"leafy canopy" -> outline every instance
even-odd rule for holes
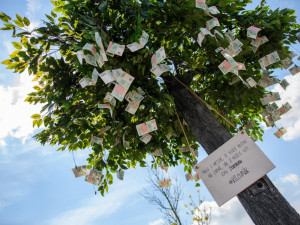
[[[252,119],[256,122],[249,133],[261,138],[263,131],[258,125],[261,119],[260,114],[263,108],[259,100],[267,91],[259,87],[249,89],[240,82],[229,86],[234,74],[223,75],[217,66],[225,59],[222,55],[215,52],[216,47],[228,47],[227,39],[205,36],[202,47],[196,42],[200,28],[205,27],[210,17],[205,14],[202,9],[195,8],[195,0],[170,0],[166,1],[150,0],[113,0],[109,1],[89,0],[57,0],[52,2],[55,8],[39,28],[29,31],[30,20],[17,14],[15,21],[2,12],[0,18],[4,24],[2,30],[13,30],[13,37],[19,38],[17,42],[12,42],[17,51],[12,52],[9,59],[2,62],[7,68],[20,73],[27,69],[37,84],[34,92],[28,94],[26,101],[32,104],[43,103],[42,113],[33,115],[33,126],[46,126],[35,138],[42,144],[60,145],[59,150],[75,150],[93,148],[89,158],[89,169],[93,166],[104,174],[100,188],[102,195],[113,181],[112,173],[120,169],[125,170],[136,165],[145,166],[146,155],[158,149],[162,150],[164,156],[154,156],[152,162],[155,167],[161,160],[165,165],[176,166],[179,162],[185,164],[185,170],[190,172],[193,159],[191,152],[183,153],[179,152],[179,147],[188,145],[173,108],[174,104],[173,97],[169,95],[163,79],[155,77],[151,72],[151,56],[163,45],[167,56],[165,62],[174,68],[171,72],[164,73],[161,77],[175,76],[182,81],[189,80],[188,84],[199,96],[229,119],[236,126],[241,128]],[[207,5],[217,7],[221,13],[216,16],[222,25],[214,29],[222,33],[230,29],[243,44],[243,50],[234,60],[245,64],[247,70],[239,73],[245,79],[251,77],[258,81],[261,75],[258,59],[276,50],[282,59],[288,55],[289,49],[285,46],[295,42],[298,25],[295,21],[294,10],[286,9],[271,11],[263,2],[254,10],[246,11],[245,6],[252,1],[248,0],[237,1],[233,0],[207,0]],[[108,62],[101,68],[96,68],[100,72],[121,68],[136,78],[129,89],[135,91],[139,86],[147,93],[135,115],[125,112],[127,101],[117,101],[112,118],[108,109],[99,110],[97,105],[103,102],[106,92],[111,91],[113,87],[105,84],[99,79],[96,85],[83,88],[79,85],[79,80],[86,76],[91,77],[94,66],[84,63],[81,66],[75,54],[87,43],[93,44],[99,50],[95,42],[95,32],[99,32],[106,49],[110,41],[126,45],[137,41],[144,29],[149,35],[149,40],[145,47],[135,53],[126,48],[123,56],[108,57]],[[152,133],[152,140],[145,145],[138,137],[136,125],[156,118],[158,130]],[[247,38],[247,28],[253,25],[261,28],[260,36],[266,35],[270,42],[261,46],[258,51],[254,54],[250,45],[251,39]],[[112,127],[100,136],[104,138],[103,145],[91,145],[91,136],[97,136],[101,129],[108,126]],[[192,148],[197,149],[198,143],[185,125],[187,136]],[[217,115],[216,116],[231,132],[236,131]],[[280,63],[274,63],[269,69],[280,68]],[[123,138],[129,142],[129,147],[122,146]],[[172,134],[171,139],[165,136]]]

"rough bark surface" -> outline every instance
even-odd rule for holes
[[[207,106],[193,95],[173,78],[165,78],[166,83],[171,95],[174,97],[177,110],[181,113],[195,137],[208,154],[210,154],[230,139],[233,136],[224,128],[210,111]],[[300,216],[281,194],[267,176],[265,176],[259,180],[238,195],[238,198],[252,220],[257,225],[300,225]]]

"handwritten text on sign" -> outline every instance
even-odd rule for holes
[[[266,174],[276,166],[269,160],[261,150],[245,132],[241,132],[232,138],[198,164],[197,163],[196,171],[199,175],[217,203],[220,206],[244,190]]]

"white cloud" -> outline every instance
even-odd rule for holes
[[[276,123],[278,127],[284,127],[287,131],[287,132],[282,138],[287,141],[293,140],[300,137],[300,119],[299,115],[300,109],[300,94],[299,90],[300,82],[300,75],[299,72],[296,76],[289,75],[284,78],[291,84],[287,87],[286,91],[283,90],[280,85],[276,85],[272,91],[277,92],[279,92],[281,97],[281,101],[276,102],[280,108],[282,103],[283,104],[287,102],[289,102],[292,107],[290,111],[280,117],[282,119],[277,122]]]
[[[1,126],[0,135],[0,145],[4,145],[6,144],[4,139],[8,136],[11,136],[17,138],[22,138],[23,142],[30,137],[30,135],[34,132],[35,128],[32,127],[32,119],[30,118],[32,114],[39,113],[41,106],[39,105],[31,105],[23,101],[27,96],[27,94],[33,91],[33,86],[35,85],[31,80],[34,78],[29,76],[27,72],[23,72],[20,76],[19,82],[15,86],[11,86],[5,87],[0,84],[0,128]]]
[[[114,186],[114,191],[110,191],[104,198],[102,197],[96,196],[92,198],[85,200],[80,207],[64,212],[46,223],[48,225],[63,225],[67,224],[78,225],[88,225],[90,224],[100,217],[102,218],[108,217],[114,213],[118,211],[128,203],[132,201],[131,199],[133,195],[140,191],[145,186],[143,185],[134,184],[129,182],[125,184],[127,185],[121,184]]]
[[[297,186],[299,182],[299,178],[297,174],[287,174],[289,175],[280,178],[280,181],[283,183],[290,183],[294,185],[295,186]]]
[[[159,219],[157,220],[156,220],[152,222],[149,223],[149,225],[161,225],[165,222],[164,221],[163,219]]]
[[[78,208],[80,209],[71,210],[66,212],[60,216],[54,219],[49,223],[52,224],[60,225],[67,224],[80,225],[89,224],[102,214],[103,213],[99,211],[102,209],[96,207],[96,203],[95,206],[86,207]]]
[[[39,15],[42,8],[42,2],[39,0],[26,0],[27,4],[26,3],[27,9],[25,13],[26,15],[30,20],[30,25],[27,27],[30,32],[34,29],[38,27],[39,27],[40,24],[39,19],[40,21]],[[33,35],[37,35],[34,31],[33,34]]]
[[[211,209],[211,221],[210,225],[227,225],[238,224],[249,225],[253,225],[252,221],[240,203],[236,197],[231,200],[222,206],[220,208],[214,201],[208,202],[207,201],[201,204],[200,209],[201,210],[205,209],[207,210]]]
[[[41,5],[42,7],[40,0],[26,0],[27,4],[26,7],[27,5],[27,9],[26,14],[27,16],[31,16],[33,14],[31,13],[39,12],[37,11],[41,10]]]

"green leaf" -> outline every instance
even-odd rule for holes
[[[37,86],[32,87],[36,90],[40,90],[40,88],[41,87]]]
[[[54,23],[54,19],[50,16],[46,14],[45,14],[48,19],[52,22]]]
[[[24,43],[28,43],[28,39],[24,36],[21,38],[21,42]]]
[[[25,25],[28,26],[30,25],[30,22],[28,18],[26,17],[25,16],[23,20]]]
[[[57,14],[52,11],[51,12],[51,16],[52,14],[53,18],[57,18]]]
[[[113,181],[113,176],[109,173],[107,173],[106,176],[109,181]]]
[[[7,21],[11,20],[11,18],[5,14],[4,13],[0,13],[0,19],[4,22],[9,22]]]
[[[16,25],[20,27],[24,27],[24,24],[21,22],[17,20],[13,20]]]
[[[15,51],[10,54],[11,59],[12,58],[13,58],[17,56],[18,56],[18,55],[20,51],[18,50]]]
[[[26,97],[24,101],[30,101],[32,98],[33,97]]]
[[[37,124],[38,128],[42,125],[43,121],[42,119],[41,119],[37,121]]]
[[[87,165],[87,167],[86,165],[87,169],[91,170],[92,169],[92,165]]]
[[[59,2],[55,1],[51,1],[51,2],[55,7],[60,6]]]
[[[22,24],[23,22],[23,20],[21,16],[17,14],[16,13],[16,17]]]
[[[30,43],[34,45],[35,44],[37,43],[37,39],[33,37],[30,38]]]
[[[18,64],[19,63],[12,63],[6,67],[8,68],[6,69],[15,69]]]
[[[13,45],[16,49],[21,50],[22,49],[22,45],[20,43],[16,42],[12,42]]]
[[[6,28],[11,30],[15,28],[15,25],[8,23],[3,24],[7,27]]]
[[[41,116],[39,114],[35,114],[31,116],[31,118],[36,119],[40,119]]]
[[[59,13],[63,12],[63,8],[61,7],[57,7],[53,9],[53,11]]]
[[[60,147],[56,150],[58,151],[63,150],[65,150],[66,147],[64,146]]]
[[[124,170],[127,170],[128,168],[126,166],[122,165],[119,166]]]
[[[10,59],[8,59],[1,62],[1,63],[5,65],[8,65],[12,63],[13,61]]]

